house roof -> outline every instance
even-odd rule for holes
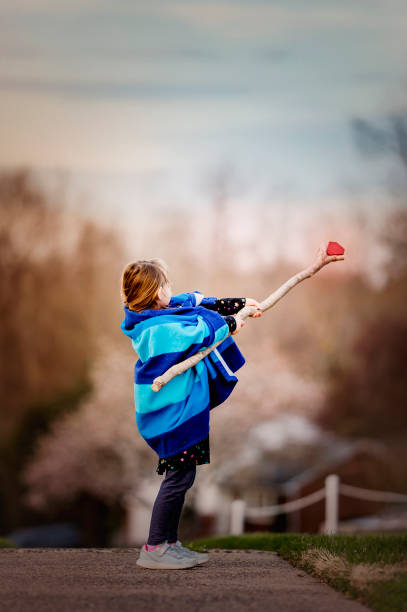
[[[286,495],[293,495],[297,490],[345,462],[358,453],[363,452],[376,456],[385,461],[387,457],[385,446],[372,440],[348,440],[322,430],[300,415],[283,414],[272,420],[256,424],[249,432],[241,452],[225,463],[216,471],[215,479],[218,484],[226,488],[252,485],[274,487]]]

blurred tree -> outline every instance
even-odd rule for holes
[[[340,433],[353,436],[370,436],[382,439],[407,428],[407,413],[405,409],[407,396],[407,379],[405,375],[405,366],[407,355],[407,320],[394,319],[389,315],[381,316],[364,326],[352,346],[353,362],[348,368],[339,368],[333,372],[329,391],[322,411],[318,419],[319,423],[330,429],[334,429]]]
[[[369,156],[393,155],[400,163],[407,178],[407,112],[402,112],[391,116],[381,125],[376,125],[371,122],[358,118],[352,120],[351,125],[356,145],[361,152]],[[405,274],[407,267],[407,196],[405,183],[401,199],[401,205],[391,212],[387,220],[386,226],[381,235],[382,241],[389,250],[390,255],[386,270],[388,275],[394,278]]]
[[[356,144],[361,151],[369,156],[373,156],[391,153],[395,155],[401,162],[407,173],[407,113],[391,115],[383,126],[379,126],[360,118],[356,118],[351,121]]]
[[[392,207],[377,237],[386,250],[387,258],[384,267],[386,280],[382,289],[369,295],[360,285],[358,290],[348,292],[357,314],[354,320],[358,322],[351,341],[345,342],[343,349],[350,357],[346,360],[337,359],[327,376],[328,390],[318,421],[323,425],[349,435],[367,435],[386,440],[392,448],[395,466],[400,477],[400,486],[405,486],[407,479],[407,454],[405,448],[407,385],[405,366],[407,354],[407,314],[405,306],[407,297],[407,197],[404,180],[396,207]],[[407,112],[402,112],[389,118],[381,125],[357,118],[351,122],[356,144],[360,151],[369,156],[392,155],[400,162],[405,178],[407,174]]]
[[[0,433],[0,487],[3,493],[0,515],[0,526],[18,524],[20,514],[18,474],[30,453],[36,437],[45,431],[54,418],[65,412],[74,410],[80,398],[90,391],[89,370],[97,352],[101,335],[115,337],[120,319],[120,304],[118,298],[121,249],[113,232],[66,211],[54,203],[36,183],[34,176],[25,170],[0,173],[0,411],[2,422]]]
[[[139,478],[154,471],[155,455],[138,433],[131,379],[133,367],[126,354],[107,343],[92,369],[92,393],[81,404],[76,412],[62,416],[53,424],[49,432],[38,441],[34,455],[24,471],[23,478],[26,488],[25,498],[30,507],[41,510],[60,505],[86,494],[101,500],[110,505],[121,502],[126,493],[135,491]]]
[[[389,255],[386,267],[386,271],[389,281],[398,283],[401,279],[406,280],[407,272],[407,210],[403,208],[398,208],[390,213],[388,217],[387,222],[381,233],[381,238],[388,250]]]
[[[211,240],[208,246],[210,250],[208,259],[209,261],[211,273],[209,277],[209,283],[214,284],[220,272],[221,277],[226,275],[233,266],[234,261],[233,256],[234,254],[230,239],[230,220],[233,214],[231,202],[233,197],[237,195],[240,189],[242,188],[235,170],[230,163],[224,162],[208,175],[205,187],[211,202],[210,208],[211,228],[210,234]]]

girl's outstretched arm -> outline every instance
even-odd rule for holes
[[[272,307],[294,287],[302,281],[312,276],[327,264],[337,261],[344,260],[344,249],[336,243],[329,242],[328,244],[324,243],[319,246],[314,263],[302,271],[293,276],[275,291],[259,304],[261,311],[265,311]],[[157,377],[154,381],[152,388],[154,391],[158,391],[173,378],[194,365],[220,344],[224,340],[221,340],[207,349],[196,354],[183,362],[175,364],[161,376]],[[257,310],[257,306],[245,304],[247,305],[235,316],[244,320],[250,316],[254,316]],[[332,245],[337,245],[333,249]],[[329,254],[333,252],[339,254]]]
[[[204,298],[202,301],[202,306],[216,311],[223,316],[227,316],[235,314],[242,310],[246,306],[255,306],[257,310],[254,314],[250,315],[256,318],[262,315],[260,304],[255,299],[247,297],[225,298],[218,298],[215,302],[215,298],[208,298],[213,301],[206,303]]]

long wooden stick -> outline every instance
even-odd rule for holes
[[[320,245],[315,262],[307,268],[292,277],[263,301],[259,304],[263,313],[272,307],[294,287],[306,278],[310,278],[323,267],[331,262],[344,260],[344,255],[327,255],[326,250],[328,246],[324,243]],[[162,375],[154,379],[152,387],[153,391],[158,391],[171,380],[188,369],[193,366],[206,356],[226,339],[225,338],[203,350],[199,351],[195,354],[182,362],[176,364],[170,368]],[[243,320],[254,314],[258,309],[254,306],[245,306],[236,316]]]

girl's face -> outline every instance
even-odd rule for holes
[[[157,293],[156,302],[156,308],[165,308],[169,303],[172,296],[172,292],[170,283],[168,283],[163,286],[164,287],[160,287]]]

